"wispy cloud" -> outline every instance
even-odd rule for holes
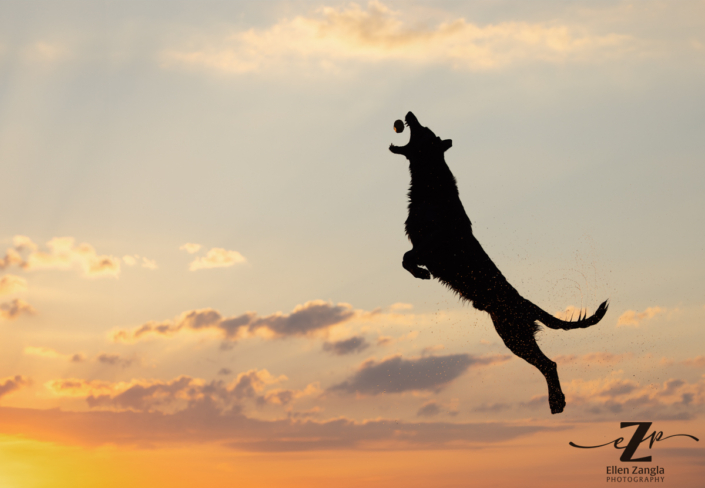
[[[25,315],[32,315],[36,313],[33,307],[23,300],[19,299],[15,299],[10,302],[0,304],[0,318],[7,320],[13,320],[24,314]]]
[[[199,244],[193,243],[187,243],[179,247],[180,250],[184,250],[189,253],[193,254],[197,252],[203,247]]]
[[[419,409],[416,414],[417,417],[431,418],[443,414],[453,416],[458,415],[458,400],[454,399],[448,404],[443,404],[436,400],[430,400],[424,403]]]
[[[207,397],[189,401],[186,409],[169,414],[147,408],[123,409],[136,411],[67,412],[58,409],[38,410],[15,408],[0,408],[0,432],[11,434],[32,432],[39,440],[68,442],[89,446],[109,444],[122,445],[164,445],[206,443],[216,442],[236,450],[259,452],[281,452],[341,449],[443,449],[463,447],[482,447],[537,433],[564,430],[565,426],[522,425],[500,422],[483,423],[407,422],[391,419],[366,420],[358,422],[345,418],[339,418],[323,421],[301,420],[294,415],[283,420],[259,420],[248,417],[236,408],[224,411]],[[183,385],[190,381],[186,379],[162,389],[170,398],[174,391],[185,391]],[[146,406],[139,394],[133,404],[142,407]]]
[[[120,271],[120,260],[116,257],[105,255],[99,255],[91,245],[86,243],[76,245],[74,237],[56,237],[45,243],[49,251],[41,251],[27,236],[16,236],[13,240],[14,248],[8,249],[4,258],[0,260],[0,270],[14,264],[26,270],[43,269],[66,269],[77,268],[83,271],[84,276],[88,277],[107,276],[117,277]],[[28,252],[26,257],[21,256],[23,252]]]
[[[657,306],[655,307],[649,307],[641,313],[633,310],[628,310],[618,317],[617,326],[631,326],[638,327],[644,321],[649,320],[658,315],[665,313],[666,309]]]
[[[24,278],[17,276],[8,274],[1,277],[0,280],[0,295],[10,294],[27,290],[27,282]]]
[[[677,378],[672,378],[660,384],[643,385],[634,380],[621,378],[621,371],[616,371],[606,377],[588,381],[580,380],[572,380],[564,389],[569,403],[591,415],[612,414],[628,410],[632,415],[657,419],[682,419],[691,418],[702,410],[702,405],[705,405],[705,379],[701,378],[693,383]]]
[[[192,271],[203,269],[221,268],[230,267],[236,264],[246,263],[245,257],[237,251],[220,248],[213,248],[208,251],[206,255],[201,257],[197,257],[190,263],[189,268]]]
[[[89,360],[84,353],[77,353],[69,354],[61,353],[51,348],[39,346],[28,346],[23,349],[25,355],[33,356],[50,359],[57,359],[75,363],[81,363]],[[133,364],[135,360],[134,358],[126,358],[118,354],[110,353],[99,353],[91,360],[96,363],[108,366],[112,366],[127,367]]]
[[[310,384],[305,388],[301,390],[285,389],[276,389],[268,391],[264,395],[257,397],[257,402],[260,406],[268,404],[285,406],[290,404],[294,401],[303,397],[317,395],[322,393],[319,383],[315,382]]]
[[[705,356],[699,356],[692,358],[688,358],[681,361],[676,361],[672,359],[664,357],[658,362],[663,366],[671,366],[675,364],[681,364],[686,366],[699,368],[700,367],[705,367]]]
[[[28,346],[23,349],[23,353],[27,355],[45,358],[66,360],[72,362],[82,362],[85,360],[85,356],[79,353],[73,354],[64,354],[47,347]]]
[[[344,355],[361,352],[369,347],[369,344],[363,336],[355,336],[347,339],[333,342],[325,342],[323,345],[323,350],[336,355]]]
[[[567,364],[579,362],[580,363],[594,365],[613,365],[623,361],[632,357],[632,353],[620,354],[615,354],[607,352],[592,352],[580,356],[574,355],[560,355],[555,357],[554,360],[560,364]]]
[[[122,259],[125,264],[132,267],[138,264],[142,265],[141,267],[154,270],[158,267],[155,260],[146,258],[135,254],[136,255],[125,255]]]
[[[18,376],[8,378],[0,379],[0,398],[1,398],[31,384],[31,380],[27,377],[20,375],[16,375]]]
[[[580,27],[561,24],[553,21],[543,23],[509,22],[481,25],[456,17],[434,26],[407,19],[400,13],[374,0],[364,8],[354,3],[341,8],[325,7],[319,9],[312,15],[284,19],[268,28],[235,32],[222,39],[202,40],[197,48],[165,50],[162,54],[162,65],[167,66],[189,66],[233,73],[243,73],[270,70],[297,63],[306,63],[314,68],[329,69],[344,61],[373,62],[396,61],[415,64],[444,64],[456,68],[478,70],[496,69],[516,63],[536,61],[553,63],[595,61],[611,56],[629,45],[631,37],[614,33],[600,36]]]
[[[104,408],[116,410],[154,411],[171,412],[187,409],[190,402],[208,400],[223,411],[231,408],[238,402],[245,399],[255,399],[265,403],[278,403],[268,399],[281,394],[282,390],[276,390],[266,393],[259,398],[259,394],[264,392],[266,387],[287,380],[285,376],[274,377],[266,370],[251,370],[240,374],[231,382],[227,384],[220,380],[207,382],[203,379],[181,376],[168,381],[137,379],[127,382],[113,382],[72,378],[52,380],[46,383],[45,387],[57,397],[83,398],[91,408]],[[289,401],[302,396],[291,389],[289,395]]]
[[[500,363],[508,360],[512,357],[507,355],[475,356],[467,354],[458,354],[442,356],[428,356],[417,358],[406,359],[399,355],[393,356],[378,362],[372,359],[364,362],[351,378],[337,385],[330,387],[328,391],[371,395],[376,395],[384,393],[399,393],[407,391],[439,391],[452,381],[474,366],[484,366]]]
[[[118,354],[106,353],[101,353],[96,356],[96,361],[102,364],[110,366],[128,367],[132,364],[134,360],[132,359],[125,358]]]
[[[159,322],[151,321],[130,330],[119,330],[112,333],[112,339],[117,342],[134,342],[152,336],[172,336],[183,331],[215,331],[226,341],[234,341],[252,335],[269,337],[306,336],[327,330],[333,326],[344,323],[353,319],[372,316],[376,312],[366,312],[354,309],[351,305],[344,303],[335,304],[320,300],[313,300],[297,306],[290,314],[277,313],[262,317],[253,312],[247,312],[241,315],[232,317],[224,317],[215,309],[203,309],[184,312],[176,319]]]

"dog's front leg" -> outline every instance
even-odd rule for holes
[[[404,254],[402,264],[404,268],[412,274],[415,278],[422,279],[430,279],[431,275],[428,269],[421,267],[425,265],[423,258],[425,254],[429,251],[429,243],[419,245],[415,245],[412,250],[409,251]]]
[[[424,279],[430,279],[431,277],[430,272],[426,269],[421,267],[418,259],[417,252],[413,249],[404,254],[402,264],[404,268],[412,274],[415,278]]]

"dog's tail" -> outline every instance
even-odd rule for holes
[[[607,300],[601,304],[593,315],[589,317],[585,315],[580,315],[576,321],[566,321],[556,318],[535,305],[534,305],[538,315],[536,319],[548,327],[554,329],[570,330],[580,328],[586,328],[596,324],[603,318],[607,311],[609,305]]]

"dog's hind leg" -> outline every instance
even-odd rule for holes
[[[534,336],[536,327],[534,323],[523,317],[509,318],[501,317],[497,314],[490,312],[495,327],[506,346],[515,354],[534,366],[542,373],[546,380],[548,389],[549,404],[552,414],[561,413],[566,405],[565,399],[557,372],[557,364],[543,354],[538,345]]]

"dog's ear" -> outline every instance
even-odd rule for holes
[[[448,139],[442,141],[442,147],[444,152],[451,148],[452,146],[452,140]]]

